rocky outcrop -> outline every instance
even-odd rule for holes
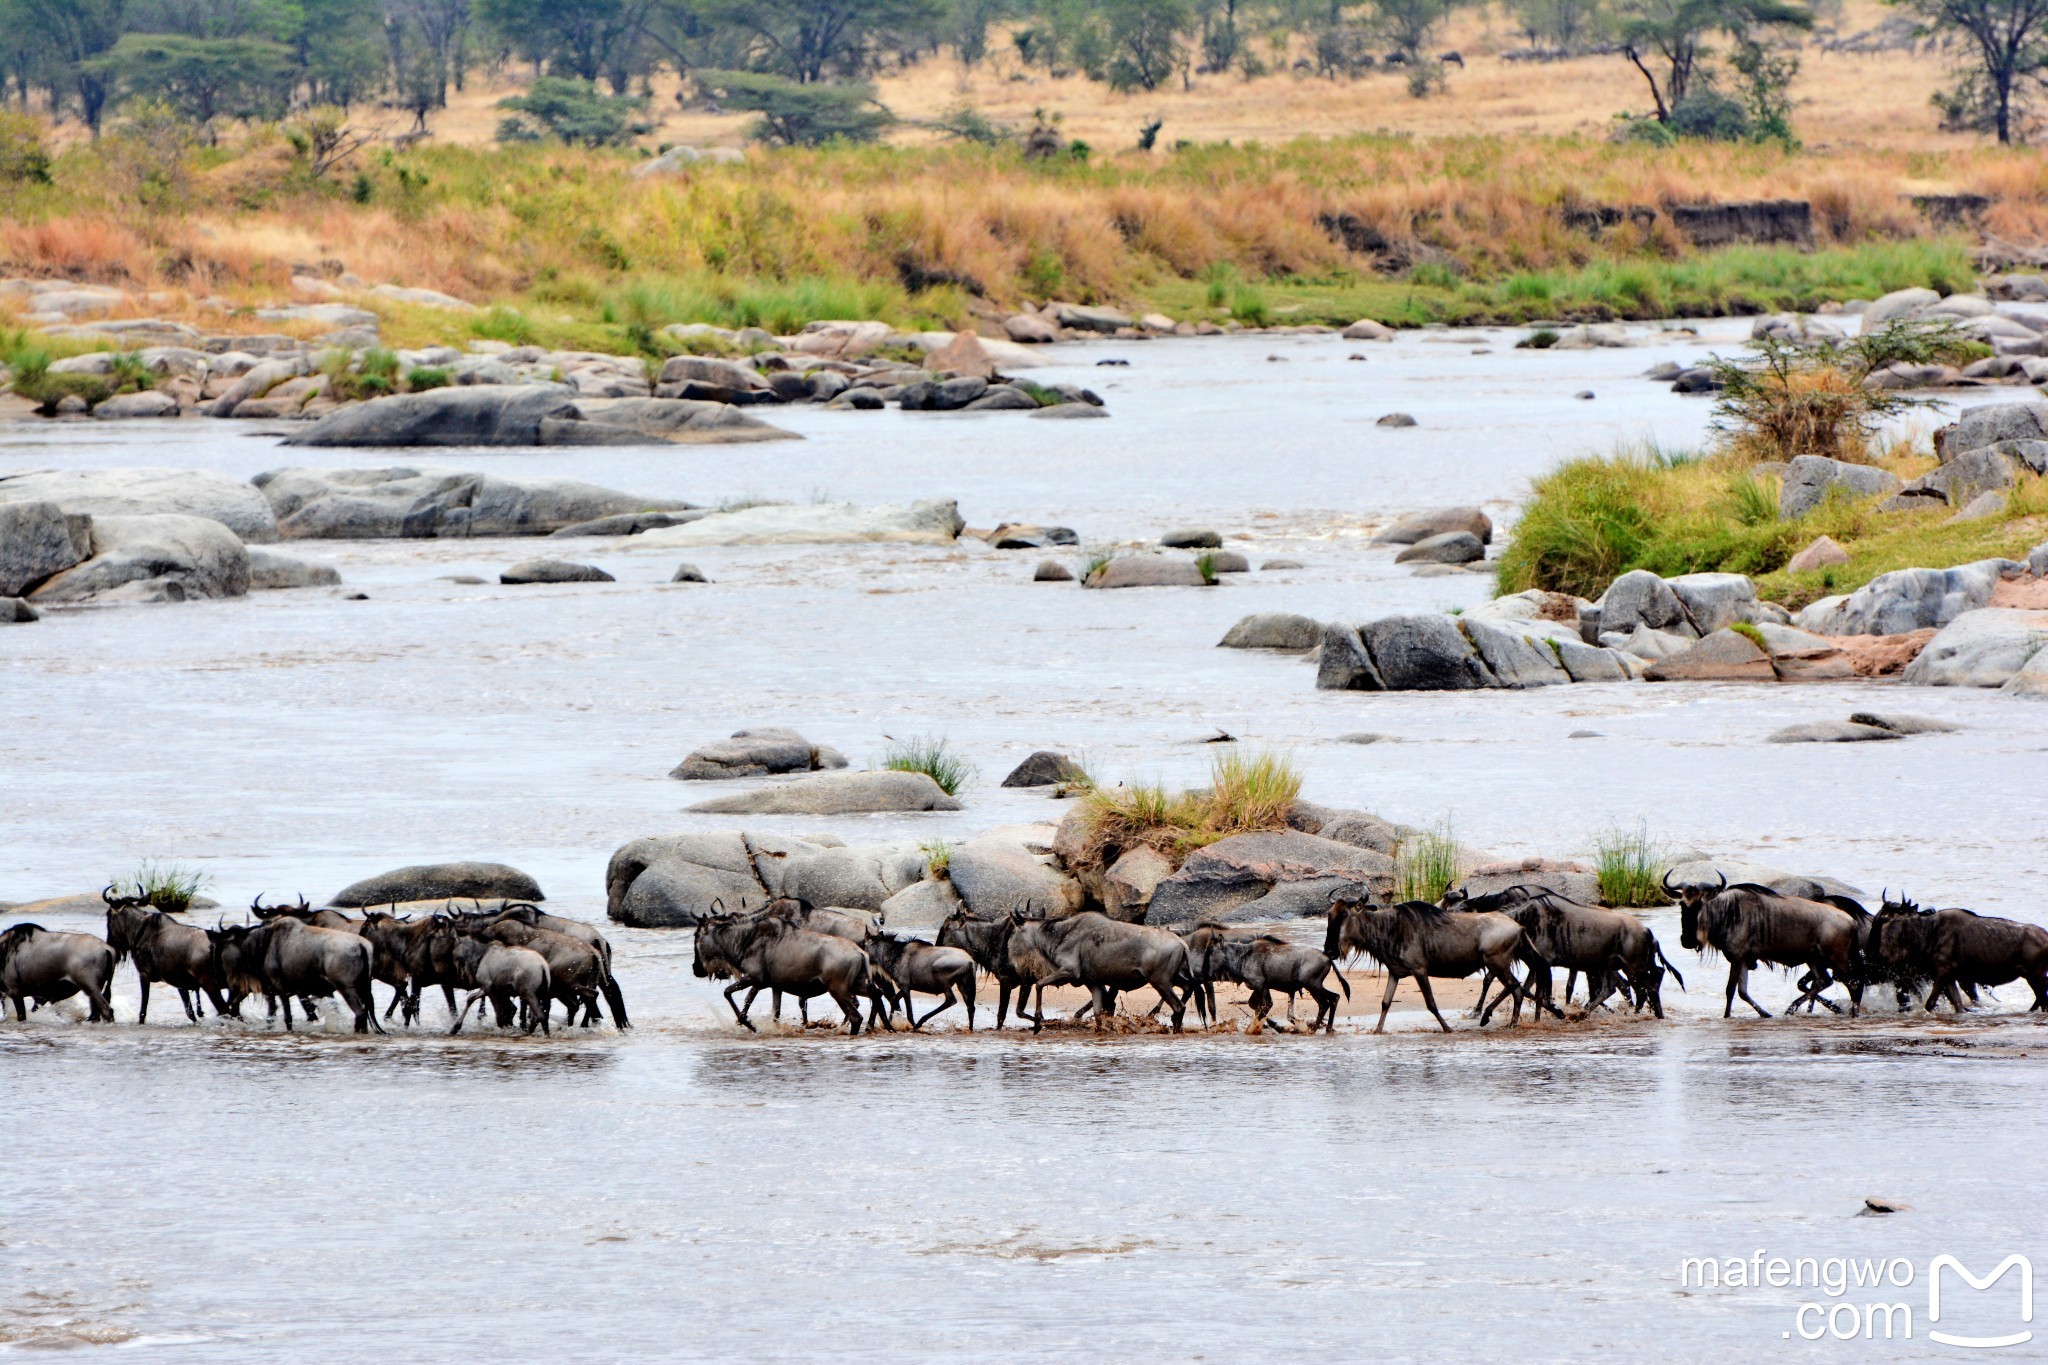
[[[1801,611],[1796,618],[1801,629],[1824,635],[1889,635],[1945,625],[1964,614],[1987,606],[2001,579],[2021,569],[2015,561],[1991,559],[1946,569],[1902,569],[1879,575],[1850,595],[1824,598]]]
[[[67,513],[55,502],[0,502],[0,597],[19,598],[56,574],[79,563],[91,555],[91,519],[88,515]]]
[[[345,907],[376,907],[386,903],[479,898],[500,898],[518,901],[539,902],[545,899],[539,884],[529,875],[508,865],[487,862],[463,861],[447,863],[407,866],[353,883],[330,898],[328,904]]]
[[[774,727],[756,727],[737,731],[730,738],[697,748],[667,775],[674,780],[722,780],[846,768],[847,760],[833,748],[813,744],[793,729]]]
[[[1451,887],[1451,895],[1472,898],[1492,894],[1520,885],[1537,886],[1583,905],[1603,905],[1596,872],[1585,864],[1532,857],[1486,863],[1474,868]]]
[[[1643,674],[1648,681],[1773,681],[1777,677],[1769,654],[1750,639],[1731,630],[1716,630],[1686,649],[1652,662]]]
[[[1083,579],[1083,588],[1108,589],[1150,587],[1201,587],[1209,584],[1194,561],[1159,555],[1118,555]]]
[[[1016,766],[1003,780],[1000,785],[1005,788],[1029,788],[1086,781],[1086,770],[1067,756],[1048,749],[1034,752]]]
[[[693,813],[826,815],[889,812],[955,811],[963,806],[923,772],[865,771],[824,774],[741,794],[701,802],[686,808]]]
[[[160,468],[38,469],[0,475],[0,502],[51,502],[70,514],[136,516],[172,514],[207,518],[227,527],[244,541],[259,543],[277,540],[277,522],[266,499],[246,482],[213,471]]]
[[[950,849],[946,874],[958,896],[972,913],[984,916],[1002,915],[1013,910],[1059,917],[1083,908],[1084,894],[1078,882],[1059,867],[1050,850],[1054,832],[1050,824],[994,829]]]
[[[1526,613],[1553,609],[1549,597],[1569,608],[1575,600],[1555,594],[1522,595],[1490,613],[1474,612],[1463,618],[1428,614],[1387,617],[1355,628],[1340,622],[1324,626],[1316,686],[1322,690],[1457,690],[1477,688],[1524,688],[1578,681],[1625,681],[1635,676],[1624,657],[1613,650],[1583,644],[1574,625]]]
[[[1409,515],[1375,536],[1373,543],[1411,545],[1433,536],[1455,532],[1464,532],[1477,538],[1482,544],[1490,543],[1493,528],[1490,518],[1477,507],[1446,507]]]
[[[1397,853],[1402,842],[1417,831],[1409,827],[1391,822],[1365,811],[1327,807],[1297,799],[1289,810],[1288,827],[1327,840],[1373,851],[1391,858]]]
[[[2048,611],[1999,608],[1966,611],[1944,625],[1901,675],[1906,684],[1929,686],[2003,687],[2012,682],[2048,645]],[[2011,689],[2030,692],[2031,682]]]
[[[1887,470],[1810,455],[1795,456],[1781,485],[1778,514],[1786,520],[1799,517],[1819,506],[1833,493],[1851,500],[1888,496],[1900,490],[1901,481]]]
[[[606,871],[607,916],[638,927],[688,927],[715,913],[758,909],[776,897],[800,898],[818,906],[880,913],[894,925],[936,924],[948,903],[959,904],[950,887],[929,878],[927,855],[913,842],[848,847],[834,843],[734,831],[638,838],[614,851]]]
[[[252,481],[274,511],[278,532],[286,538],[370,539],[413,539],[459,536],[539,536],[594,519],[659,510],[686,511],[690,504],[630,494],[562,478],[515,478],[435,468],[390,467],[378,469],[287,468],[262,472]]]
[[[1463,633],[1478,652],[1495,685],[1519,689],[1570,683],[1572,679],[1549,644],[1532,640],[1522,633],[1509,627],[1484,621],[1459,622]]]
[[[332,412],[283,442],[287,445],[319,447],[543,446],[542,424],[552,419],[570,424],[581,421],[574,390],[564,385],[542,384],[514,386],[458,386],[375,399]]]
[[[1317,648],[1323,637],[1324,625],[1310,617],[1289,613],[1255,613],[1239,619],[1219,642],[1219,648],[1264,649],[1305,652]]]
[[[1387,690],[1462,690],[1488,687],[1496,681],[1453,618],[1437,614],[1408,614],[1382,618],[1361,626],[1358,632]]]
[[[250,587],[249,551],[230,529],[211,519],[184,515],[149,516],[94,516],[91,520],[91,557],[49,578],[32,595],[37,603],[76,603],[92,601],[154,602],[244,596]]]
[[[1475,536],[1465,531],[1453,531],[1430,536],[1404,548],[1395,557],[1396,564],[1413,562],[1458,565],[1475,563],[1485,558],[1485,545]]]
[[[1176,872],[1172,861],[1156,849],[1140,846],[1123,852],[1103,873],[1101,898],[1104,910],[1111,919],[1140,924],[1148,919],[1152,900],[1158,886]]]
[[[248,553],[250,568],[250,590],[279,590],[338,585],[341,581],[339,573],[332,566],[310,562],[264,549],[250,549]]]
[[[692,547],[759,544],[844,544],[877,542],[951,544],[965,527],[954,500],[932,499],[905,505],[865,506],[850,504],[767,505],[708,515],[684,525],[646,532],[637,539],[639,544],[666,547]]]
[[[617,444],[609,435],[595,442],[581,441],[573,428],[576,421],[592,428],[623,431],[655,441],[677,444],[734,444],[799,439],[798,434],[771,424],[728,404],[663,397],[628,397],[612,399],[583,399],[574,403],[574,419],[565,425],[560,417],[545,420],[541,430],[541,444]]]
[[[1225,922],[1290,918],[1324,913],[1333,896],[1342,895],[1384,901],[1393,888],[1393,860],[1385,854],[1292,830],[1231,836],[1194,852],[1173,875],[1159,882],[1152,893],[1147,922],[1171,927],[1209,918]]]

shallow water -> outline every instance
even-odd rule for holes
[[[1112,1037],[746,1038],[688,968],[688,935],[622,930],[613,936],[638,1030],[549,1040],[299,1037],[183,1021],[160,994],[149,1026],[0,1025],[0,1107],[13,1121],[0,1177],[0,1343],[111,1343],[154,1357],[355,1359],[390,1349],[432,1359],[525,1349],[589,1356],[1138,1354],[1580,1358],[1604,1346],[1728,1360],[1776,1350],[1802,1292],[1678,1291],[1681,1255],[2002,1255],[2038,1240],[2039,1031],[2012,988],[1987,1018],[1719,1022],[1720,965],[1679,961],[1692,987],[1663,1026],[1634,1020],[1440,1039],[1405,990],[1389,1038]],[[1570,687],[1525,694],[1318,694],[1302,662],[1213,648],[1232,620],[1255,609],[1353,618],[1481,601],[1483,578],[1415,579],[1365,543],[1372,527],[1413,507],[1478,500],[1505,514],[1527,479],[1569,453],[1631,439],[1696,442],[1710,410],[1633,376],[1742,334],[1725,322],[1690,340],[1612,352],[1513,352],[1511,333],[1408,336],[1390,346],[1293,337],[1062,348],[1056,370],[1104,392],[1111,421],[1052,425],[1005,415],[776,413],[809,440],[756,447],[523,453],[291,451],[224,423],[0,428],[0,469],[83,463],[204,465],[243,475],[287,463],[483,465],[692,499],[957,497],[971,525],[1013,519],[1073,524],[1090,547],[1211,523],[1255,561],[1285,553],[1305,569],[1235,578],[1217,591],[1089,593],[1027,581],[1039,554],[897,546],[649,550],[610,540],[548,546],[616,573],[617,585],[458,587],[536,552],[534,541],[292,545],[371,597],[286,591],[230,602],[64,612],[0,637],[0,900],[86,891],[150,854],[201,862],[230,906],[448,856],[501,859],[535,873],[557,911],[601,919],[603,861],[626,838],[733,824],[678,809],[727,787],[665,779],[687,749],[745,724],[787,723],[866,762],[894,735],[945,732],[982,770],[959,814],[748,822],[863,841],[964,836],[1062,809],[994,783],[1032,748],[1065,747],[1106,778],[1200,779],[1214,729],[1293,752],[1311,799],[1452,828],[1481,849],[1581,856],[1601,829],[1643,821],[1660,840],[2039,921],[2048,710],[2001,696],[1881,685]],[[1883,745],[1765,746],[1769,730],[1867,706],[1956,719],[1964,731]],[[1850,1220],[1867,1194],[1908,1202],[1911,1214]],[[711,587],[665,584],[680,558],[701,564]],[[1373,427],[1398,408],[1420,427]]]

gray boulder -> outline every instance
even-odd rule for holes
[[[1599,642],[1601,646],[1648,661],[1652,661],[1687,650],[1694,642],[1693,638],[1673,632],[1659,631],[1639,623],[1630,632],[1602,632]]]
[[[2006,693],[2036,697],[2048,697],[2048,648],[2037,652],[2000,687]]]
[[[769,896],[755,873],[755,861],[745,836],[737,831],[636,839],[622,846],[610,858],[606,873],[607,914],[613,920],[640,927],[689,927],[719,910],[734,911],[761,906]]]
[[[670,583],[689,583],[708,584],[710,581],[701,568],[692,563],[685,562],[678,565],[670,579]]]
[[[1249,573],[1251,569],[1249,560],[1239,552],[1223,550],[1211,552],[1206,555],[1209,572],[1216,575],[1240,573]]]
[[[1395,557],[1395,563],[1415,562],[1458,565],[1474,563],[1484,559],[1485,549],[1481,541],[1469,532],[1453,531],[1427,537],[1401,550]]]
[[[1387,428],[1412,428],[1418,425],[1417,420],[1410,414],[1403,412],[1390,412],[1378,418],[1375,423],[1376,426]]]
[[[1945,463],[1976,450],[1993,450],[2040,471],[2044,465],[2043,455],[2048,452],[2048,402],[2032,401],[1990,404],[1963,411],[1954,424],[1935,433],[1936,454]]]
[[[657,511],[687,511],[688,503],[628,494],[572,480],[547,477],[518,478],[433,468],[391,467],[374,469],[287,468],[262,472],[252,481],[274,511],[278,532],[287,538],[370,539],[413,539],[452,536],[537,536],[601,518]]]
[[[1777,676],[1769,654],[1744,635],[1727,629],[1715,631],[1680,652],[1652,662],[1644,671],[1644,678],[1653,681],[1775,681]]]
[[[653,441],[680,444],[738,444],[801,438],[796,433],[777,427],[728,404],[662,397],[627,397],[612,399],[582,399],[575,402],[573,419],[551,417],[542,422],[540,444],[620,444],[610,436],[585,441],[574,429],[575,423],[627,433]]]
[[[685,512],[638,512],[602,517],[564,527],[549,534],[551,538],[601,537],[620,537],[638,535],[648,531],[684,524],[706,514],[701,511]]]
[[[799,898],[823,906],[879,912],[890,898],[923,880],[927,873],[927,858],[914,842],[864,847],[829,846],[800,839],[784,839],[748,833],[743,836],[767,896]]]
[[[893,543],[952,544],[964,528],[956,502],[949,499],[927,499],[904,505],[863,506],[849,503],[768,504],[708,515],[685,524],[645,532],[640,544],[672,548],[754,544],[828,544]]]
[[[1463,631],[1500,686],[1519,689],[1568,683],[1572,680],[1547,641],[1535,641],[1510,627],[1478,620],[1459,622]]]
[[[1496,686],[1493,676],[1451,617],[1434,613],[1394,615],[1363,625],[1358,632],[1380,678],[1388,690],[1460,690]]]
[[[1934,290],[1916,287],[1898,290],[1882,295],[1867,306],[1862,315],[1862,329],[1867,334],[1876,332],[1889,322],[1918,316],[1941,301],[1941,296]]]
[[[1810,455],[1795,456],[1781,486],[1779,505],[1779,517],[1786,519],[1799,517],[1819,506],[1833,490],[1840,489],[1843,496],[1853,499],[1888,496],[1898,491],[1902,481],[1886,470]]]
[[[1472,870],[1452,886],[1452,894],[1474,898],[1497,893],[1518,885],[1537,886],[1583,905],[1603,904],[1596,872],[1583,864],[1531,857],[1483,864]]]
[[[1821,600],[1798,614],[1797,626],[1820,635],[1887,635],[1946,625],[1966,613],[1985,607],[2003,576],[2017,568],[2013,561],[1993,559],[1945,569],[1904,569],[1881,574],[1845,598]]]
[[[172,394],[152,389],[114,395],[94,407],[91,415],[98,420],[115,420],[177,417],[181,410],[177,400]]]
[[[250,568],[249,586],[251,590],[277,590],[339,585],[341,581],[339,573],[332,566],[312,563],[265,549],[250,549],[248,553]]]
[[[1898,496],[1906,498],[1936,494],[1951,505],[1961,507],[1983,493],[2004,490],[2016,483],[2021,464],[1996,448],[1984,447],[1958,453],[1931,472],[1904,485]],[[2048,450],[2048,443],[2042,443],[2044,450]]]
[[[1590,645],[1577,641],[1558,639],[1553,645],[1560,663],[1572,681],[1576,683],[1631,681],[1636,676],[1618,651]]]
[[[1731,573],[1695,573],[1664,580],[1684,608],[1695,630],[1704,635],[1738,622],[1752,622],[1758,617],[1758,604],[1753,581],[1744,575]]]
[[[884,902],[878,913],[881,922],[891,929],[908,928],[934,928],[965,907],[949,878],[931,878],[915,884],[897,893]]]
[[[554,559],[539,558],[519,562],[500,575],[500,584],[519,585],[587,582],[615,582],[615,577],[598,567]]]
[[[0,624],[16,624],[33,622],[40,619],[40,614],[26,601],[17,597],[5,596],[0,598]]]
[[[32,595],[38,603],[72,603],[99,600],[147,602],[242,596],[249,590],[250,568],[248,550],[229,528],[207,518],[182,515],[96,516],[91,519],[91,557],[45,581]]]
[[[993,385],[984,394],[967,403],[965,411],[1035,411],[1039,405],[1033,397],[1021,390],[1009,385]]]
[[[173,513],[210,519],[224,525],[246,542],[273,542],[278,535],[275,517],[262,495],[243,481],[213,471],[159,468],[38,469],[0,476],[0,502],[53,502],[66,513],[88,515],[148,516]]]
[[[1322,641],[1324,626],[1312,618],[1290,613],[1254,613],[1240,619],[1218,643],[1223,648],[1303,651],[1314,650]]]
[[[1113,333],[1119,329],[1134,326],[1135,319],[1129,314],[1117,309],[1107,307],[1078,305],[1069,303],[1054,303],[1050,310],[1057,325],[1071,330]]]
[[[1288,827],[1327,840],[1370,850],[1393,858],[1402,842],[1416,832],[1412,828],[1391,822],[1365,811],[1326,807],[1297,799],[1288,812]],[[1385,736],[1362,737],[1346,736],[1347,742],[1376,742]]]
[[[1204,587],[1208,584],[1194,561],[1149,554],[1117,556],[1083,580],[1083,587],[1094,589],[1109,589],[1165,586],[1188,587]]]
[[[921,772],[866,771],[824,774],[695,804],[685,809],[693,813],[829,815],[886,812],[952,811],[962,809],[962,803],[945,793],[928,775]]]
[[[537,903],[546,899],[534,878],[508,865],[487,862],[463,861],[404,867],[355,882],[330,898],[328,904],[344,907],[371,907],[400,902],[480,898],[499,898]]]
[[[1797,724],[1779,729],[1767,736],[1767,743],[1831,742],[1853,742],[1903,739],[1905,735],[1893,730],[1846,721],[1821,721]]]
[[[1383,901],[1392,893],[1394,860],[1385,854],[1291,830],[1231,836],[1192,853],[1177,872],[1158,883],[1152,895],[1147,923],[1169,926],[1204,920],[1263,919],[1326,909],[1331,896],[1341,892]],[[1286,897],[1261,905],[1278,887],[1309,882],[1307,897]]]
[[[1051,826],[1033,826],[1020,830],[993,830],[952,848],[946,872],[956,892],[971,912],[987,917],[1021,909],[1058,917],[1082,908],[1084,897],[1080,884],[1056,865],[1049,848],[1053,832]]]
[[[1155,849],[1141,845],[1123,852],[1103,873],[1102,904],[1110,918],[1125,922],[1141,923],[1146,921],[1157,886],[1177,870],[1166,856]]]
[[[1033,580],[1039,582],[1073,582],[1074,574],[1066,566],[1055,560],[1048,559],[1040,562],[1034,571]]]
[[[543,424],[551,419],[572,424],[582,421],[574,391],[563,385],[537,384],[513,386],[458,386],[380,398],[342,408],[314,421],[308,429],[286,439],[284,445],[312,447],[356,447],[537,446],[570,442],[543,439]],[[624,443],[634,443],[630,433],[624,433]]]
[[[1003,780],[1000,785],[1005,788],[1030,788],[1082,781],[1087,777],[1084,769],[1067,756],[1053,751],[1042,750],[1034,752],[1016,766]]]
[[[1083,402],[1073,401],[1042,407],[1027,415],[1034,420],[1058,420],[1107,418],[1111,414],[1103,407]]]
[[[1318,690],[1385,691],[1386,686],[1363,642],[1360,631],[1347,623],[1331,622],[1323,627],[1316,685]]]
[[[759,371],[737,362],[713,357],[687,355],[671,357],[665,361],[658,377],[658,385],[666,387],[677,387],[692,383],[743,393],[766,390],[770,387],[767,379]]]
[[[54,575],[83,561],[91,555],[91,516],[67,513],[55,502],[0,502],[0,596],[16,599]]]
[[[1209,527],[1189,527],[1170,530],[1160,537],[1159,544],[1166,548],[1191,549],[1214,549],[1222,547],[1221,535]]]
[[[1964,727],[1956,724],[1931,718],[1897,713],[1875,713],[1866,711],[1853,713],[1848,718],[1851,723],[1890,730],[1903,735],[1935,734],[1956,732]]]
[[[847,760],[833,748],[815,745],[795,730],[781,727],[754,727],[735,732],[730,738],[697,748],[667,775],[677,780],[718,780],[846,768]]]
[[[2048,644],[2048,611],[1987,608],[1964,612],[1943,626],[1901,674],[1903,683],[1926,686],[2002,687],[2010,681]]]
[[[1638,623],[1657,630],[1693,636],[1697,633],[1681,601],[1668,583],[1657,575],[1646,570],[1636,570],[1621,575],[1609,585],[1600,601],[1600,627],[1602,635],[1614,632],[1630,633]]]

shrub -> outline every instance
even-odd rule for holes
[[[757,141],[784,146],[818,146],[837,141],[857,143],[873,142],[896,118],[876,100],[873,86],[863,83],[801,83],[771,74],[735,71],[700,71],[693,73],[699,88],[735,108],[760,114],[752,134]]]
[[[1205,825],[1212,830],[1234,833],[1286,827],[1288,815],[1299,796],[1303,776],[1285,756],[1266,751],[1249,755],[1233,750],[1214,759]]]
[[[501,121],[496,134],[499,141],[534,141],[551,137],[567,144],[593,147],[620,146],[652,130],[653,125],[633,117],[646,107],[644,96],[606,96],[591,82],[549,76],[538,79],[523,94],[498,101],[498,107],[520,115]]]
[[[1646,826],[1639,824],[1634,830],[1614,829],[1599,836],[1595,846],[1597,880],[1602,901],[1606,905],[1625,908],[1661,906],[1670,900],[1662,888],[1662,876],[1667,869],[1650,841]]]
[[[1218,556],[1213,552],[1205,552],[1196,558],[1195,565],[1206,586],[1215,586],[1219,581],[1216,565]]]
[[[1271,313],[1263,292],[1253,286],[1240,284],[1231,291],[1231,316],[1247,326],[1263,327],[1270,323]]]
[[[1713,141],[1742,141],[1751,135],[1751,121],[1749,113],[1740,101],[1708,86],[1693,89],[1670,111],[1670,129],[1677,137]]]
[[[901,741],[892,740],[882,765],[887,770],[924,773],[949,795],[957,795],[976,770],[942,737],[917,737]]]
[[[952,846],[947,840],[920,841],[919,848],[925,854],[928,876],[937,879],[943,879],[949,875]]]
[[[1758,626],[1750,622],[1743,621],[1732,623],[1728,628],[1735,633],[1744,637],[1767,655],[1771,652],[1768,642]]]
[[[1517,349],[1548,349],[1555,346],[1560,339],[1560,335],[1556,330],[1548,328],[1539,328],[1516,343]]]
[[[1082,800],[1088,831],[1079,860],[1083,865],[1106,866],[1125,851],[1150,846],[1177,864],[1193,850],[1231,835],[1283,828],[1300,791],[1301,775],[1286,757],[1272,753],[1244,754],[1234,751],[1216,757],[1208,789],[1171,794],[1160,784],[1136,784],[1114,787],[1089,787]]]
[[[44,141],[42,122],[27,112],[9,110],[0,112],[0,184],[50,184],[51,158]]]
[[[412,367],[405,373],[405,385],[409,392],[423,392],[448,386],[452,380],[451,371],[444,367]]]
[[[180,913],[189,910],[200,889],[210,880],[202,871],[174,863],[160,863],[151,858],[143,862],[130,879],[136,895],[146,898],[152,906],[168,913]]]
[[[1402,901],[1439,902],[1463,874],[1463,855],[1446,823],[1435,830],[1427,830],[1411,836],[1400,845],[1395,858],[1395,899]]]
[[[1534,498],[1526,505],[1500,561],[1498,580],[1504,593],[1535,587],[1597,598],[1611,580],[1643,558],[1658,532],[1657,518],[1650,502],[1658,468],[1656,460],[1645,452],[1572,460],[1534,482]]]
[[[49,373],[53,357],[46,351],[30,345],[16,349],[10,362],[9,386],[18,397],[35,404],[40,415],[54,416],[65,397],[78,396],[91,409],[115,393],[114,384],[104,376],[75,373]]]

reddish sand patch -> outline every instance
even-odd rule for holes
[[[2023,575],[2014,579],[2001,581],[1994,590],[1989,603],[1993,608],[2048,609],[2048,577]]]
[[[1901,634],[1834,637],[1832,641],[1847,657],[1856,674],[1863,677],[1879,677],[1897,675],[1914,659],[1937,632],[1931,628]]]

